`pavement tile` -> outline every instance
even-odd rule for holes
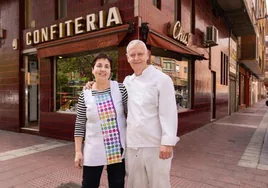
[[[241,185],[241,180],[237,178],[231,176],[225,175],[221,175],[218,177],[218,181],[225,182],[225,183],[237,185]]]
[[[255,175],[245,172],[234,172],[232,176],[236,179],[238,179],[242,181],[243,182],[245,180],[254,180],[255,179]]]
[[[171,176],[171,187],[174,188],[192,188],[196,187],[203,188],[213,188],[213,186],[206,184],[197,182],[193,180],[192,181],[188,179],[175,177],[173,176]]]
[[[268,171],[263,163],[258,163],[257,156],[260,155],[262,160],[266,159],[266,153],[264,150],[261,156],[259,151],[263,146],[261,143],[264,136],[263,127],[257,131],[258,125],[265,126],[265,124],[260,124],[267,111],[267,107],[263,105],[264,101],[253,106],[253,107],[204,126],[181,137],[180,141],[174,149],[174,157],[172,162],[171,177],[171,182],[172,188],[212,188],[216,187],[227,188],[236,188],[240,187],[245,188],[268,188]],[[45,152],[42,147],[34,147],[38,152],[4,161],[0,161],[0,188],[41,188],[56,188],[64,183],[73,182],[81,185],[82,171],[73,167],[74,145],[72,142],[70,145],[61,146],[57,148],[49,148]],[[4,147],[0,148],[0,157],[5,157],[4,152],[50,142],[54,144],[58,140],[31,135],[4,131],[0,131],[0,141]],[[105,169],[102,176],[100,188],[108,188],[107,173]],[[239,161],[252,166],[248,167],[238,166]],[[258,136],[252,139],[253,134]],[[254,166],[252,161],[255,161]]]
[[[31,185],[28,183],[24,183],[19,185],[14,186],[14,188],[36,188],[36,187]]]
[[[223,182],[216,180],[209,179],[205,181],[205,183],[214,187],[225,187],[226,183],[224,182]]]
[[[224,186],[227,188],[242,188],[240,187],[244,185],[242,185],[240,186],[232,184],[228,184]]]
[[[268,176],[261,176],[257,175],[256,177],[255,175],[255,179],[258,183],[259,182],[263,183],[268,184]]]
[[[245,180],[242,182],[249,186],[261,188],[268,188],[268,185],[264,183],[259,182],[251,180]]]

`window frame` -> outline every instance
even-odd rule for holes
[[[152,0],[153,5],[159,9],[160,11],[161,9],[161,0]]]
[[[175,71],[178,73],[180,73],[180,67],[177,63],[175,66]]]
[[[228,82],[229,68],[229,58],[225,53],[221,52],[221,67],[220,82],[221,85],[225,85],[228,86]]]
[[[176,72],[176,62],[173,60],[163,58],[163,71],[170,72]],[[165,64],[169,63],[171,68],[169,69],[167,69],[165,65],[167,65]],[[174,66],[174,70],[173,68]]]
[[[119,0],[112,0],[112,2],[111,2],[108,0],[101,0],[101,4],[100,2],[101,6],[103,6],[107,4],[115,3]]]
[[[184,67],[184,73],[187,73],[188,71],[187,67]]]
[[[67,0],[55,0],[55,18],[56,20],[61,19],[63,19],[67,17],[67,11],[68,7],[67,4]]]
[[[181,0],[175,0],[174,3],[174,20],[177,21],[181,21]]]
[[[26,29],[31,28],[32,11],[31,8],[32,0],[25,0],[24,3],[24,28]]]

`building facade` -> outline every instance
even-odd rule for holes
[[[264,97],[264,84],[265,58],[265,30],[266,24],[265,16],[267,11],[266,8],[266,2],[263,0],[248,0],[245,4],[249,13],[249,16],[252,22],[254,33],[240,36],[239,39],[240,50],[238,55],[239,57],[239,97],[239,107],[247,107],[257,102]]]
[[[238,72],[244,75],[244,84],[250,75],[244,67],[240,65],[238,56],[240,36],[232,27],[229,19],[222,13],[221,1],[201,0],[167,0],[163,1],[151,0],[94,0],[82,1],[60,0],[56,1],[46,0],[41,1],[25,0],[0,1],[0,28],[3,33],[0,50],[1,57],[0,68],[0,129],[32,133],[63,139],[72,140],[76,114],[77,100],[84,84],[92,78],[90,62],[96,53],[104,52],[110,55],[115,63],[112,68],[113,78],[122,83],[124,77],[133,73],[126,59],[126,46],[132,39],[141,39],[146,43],[150,53],[150,63],[170,76],[173,80],[178,110],[178,134],[180,135],[200,127],[213,120],[221,118],[237,110],[237,104],[242,104],[240,97],[242,77],[238,76]]]

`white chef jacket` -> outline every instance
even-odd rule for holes
[[[100,123],[100,120],[95,99],[95,98],[92,94],[91,90],[84,90],[84,97],[86,108],[86,114],[87,118],[86,127],[86,131],[84,149],[84,157],[83,166],[98,166],[107,164],[105,148],[104,144],[102,131]],[[126,131],[126,121],[124,113],[123,105],[122,100],[122,95],[119,89],[118,83],[115,81],[110,81],[111,93],[116,112],[116,116],[120,135],[120,139],[122,148],[125,149]],[[122,157],[124,159],[124,153]]]
[[[180,138],[177,136],[178,116],[173,83],[170,77],[150,65],[144,70],[140,76],[133,75],[125,77],[124,84],[128,93],[128,105],[127,128],[127,147],[137,148],[138,147],[158,147],[161,145],[167,145],[174,146]]]

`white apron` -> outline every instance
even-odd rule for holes
[[[96,103],[95,98],[92,94],[92,90],[86,90],[82,92],[84,92],[84,96],[86,108],[86,114],[87,118],[86,127],[85,141],[83,155],[84,159],[83,164],[85,166],[99,166],[107,164],[105,148],[103,138],[100,120]],[[117,121],[120,134],[120,139],[122,147],[125,152],[126,132],[126,119],[124,113],[123,105],[122,100],[122,95],[119,88],[117,81],[110,81],[111,94],[115,108],[116,112]],[[122,158],[125,156],[123,154]]]

